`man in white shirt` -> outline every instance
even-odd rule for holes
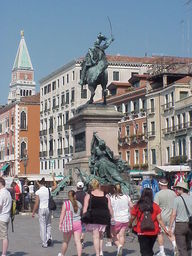
[[[36,196],[35,204],[33,209],[32,216],[33,217],[35,216],[35,212],[39,209],[38,211],[40,228],[40,235],[42,242],[42,246],[43,248],[47,248],[47,246],[50,246],[52,242],[51,237],[51,213],[49,209],[49,191],[47,187],[44,185],[46,185],[45,178],[43,178],[38,182],[40,188],[37,190],[35,194]],[[53,175],[53,185],[51,189],[53,191],[58,186]]]
[[[12,204],[12,199],[10,193],[5,187],[5,181],[1,176],[0,179],[0,240],[2,240],[3,241],[2,256],[6,256],[7,251],[8,247],[8,225],[10,217],[11,208]]]

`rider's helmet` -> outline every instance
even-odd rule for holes
[[[100,32],[97,37],[98,39],[102,40],[106,40],[107,38]]]

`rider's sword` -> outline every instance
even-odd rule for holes
[[[111,35],[111,38],[113,38],[112,31],[112,26],[109,16],[107,16],[109,22]]]

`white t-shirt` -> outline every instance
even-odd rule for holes
[[[0,189],[0,221],[7,222],[9,222],[11,208],[12,206],[12,200],[10,192],[5,188],[1,188],[3,189]]]
[[[119,195],[117,196],[112,196],[110,197],[111,203],[113,209],[114,215],[114,220],[118,222],[125,223],[129,221],[130,217],[129,205],[130,201],[130,197],[126,195]]]
[[[48,208],[49,194],[48,188],[44,186],[41,186],[39,190],[35,191],[37,192],[34,194],[39,196],[39,202],[40,200],[39,207],[41,209]],[[51,189],[50,190],[51,192]]]
[[[28,186],[29,188],[29,193],[32,194],[34,193],[34,185],[33,184]]]

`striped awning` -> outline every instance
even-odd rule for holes
[[[9,163],[5,163],[7,164],[3,165],[3,167],[1,167],[0,171],[5,171],[9,165]]]

